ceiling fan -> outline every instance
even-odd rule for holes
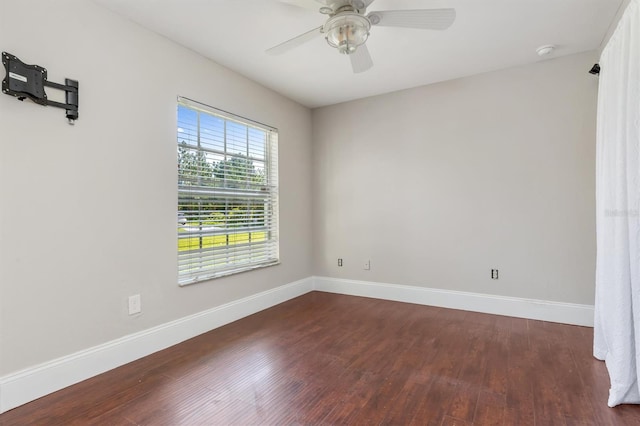
[[[314,0],[323,5],[318,9],[320,13],[328,16],[327,22],[320,26],[266,50],[268,55],[279,55],[303,44],[323,34],[329,45],[337,49],[340,53],[349,55],[352,67],[354,73],[364,72],[373,66],[373,62],[365,44],[372,26],[383,26],[438,30],[444,30],[451,26],[456,16],[455,9],[448,8],[442,9],[397,10],[379,11],[374,11],[367,13],[367,9],[374,0]],[[311,0],[279,0],[282,2],[308,8],[312,5]]]

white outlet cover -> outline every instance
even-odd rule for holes
[[[128,302],[128,307],[129,315],[133,315],[141,312],[141,298],[139,294],[137,295],[133,295],[129,297]]]

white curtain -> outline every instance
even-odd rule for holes
[[[599,81],[596,157],[596,211],[597,251],[594,356],[606,362],[611,382],[608,405],[612,407],[624,403],[640,403],[640,156],[640,0],[632,0],[600,58],[601,71]]]

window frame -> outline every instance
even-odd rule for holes
[[[176,132],[178,165],[177,176],[177,218],[184,217],[184,226],[178,218],[177,237],[178,284],[182,286],[280,264],[279,239],[278,130],[274,127],[183,97],[178,96],[176,111]],[[203,155],[207,164],[210,156],[224,157],[223,179],[215,175],[216,164],[215,159],[210,163],[212,176],[205,176],[209,170],[209,165],[202,176],[196,176],[197,184],[193,183],[192,169],[181,175],[181,156],[188,152],[200,159]],[[215,120],[223,120],[223,149],[209,147],[203,148],[201,120],[203,114]],[[202,207],[202,202],[198,201],[198,208],[194,210],[181,210],[190,203],[192,209],[196,199],[205,201],[210,209],[224,200],[224,227],[202,225],[206,221],[216,223],[202,217],[208,212],[213,215],[214,211]],[[196,144],[192,140],[193,135],[185,137],[181,132],[180,107],[193,111],[197,114],[195,138]],[[242,141],[246,150],[246,156],[241,152],[236,152],[238,139],[228,145],[228,141],[233,137],[228,130],[236,126],[246,127],[246,138]],[[252,155],[251,128],[255,132],[264,132],[264,151],[261,158]],[[231,172],[228,167],[232,159],[241,159],[244,164],[239,170],[246,170],[246,175],[236,169]],[[231,216],[234,210],[231,206],[244,206],[246,202],[246,210],[238,215],[240,219]],[[262,182],[252,181],[261,174],[256,173],[255,162],[262,163]],[[198,213],[190,215],[199,225],[188,224],[185,213]],[[217,243],[215,238],[226,235],[226,244]],[[208,237],[213,242],[207,247],[203,247],[203,239]],[[199,242],[199,247],[193,248],[192,242],[196,238]],[[181,247],[181,241],[187,240],[187,248]],[[259,240],[252,240],[252,235],[258,235]],[[215,231],[204,230],[205,226]],[[239,176],[243,179],[235,180]]]

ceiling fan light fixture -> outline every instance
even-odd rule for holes
[[[340,53],[347,54],[351,54],[361,45],[365,43],[368,37],[371,26],[370,22],[365,16],[354,13],[341,13],[329,19],[323,28],[328,44],[337,49]]]

